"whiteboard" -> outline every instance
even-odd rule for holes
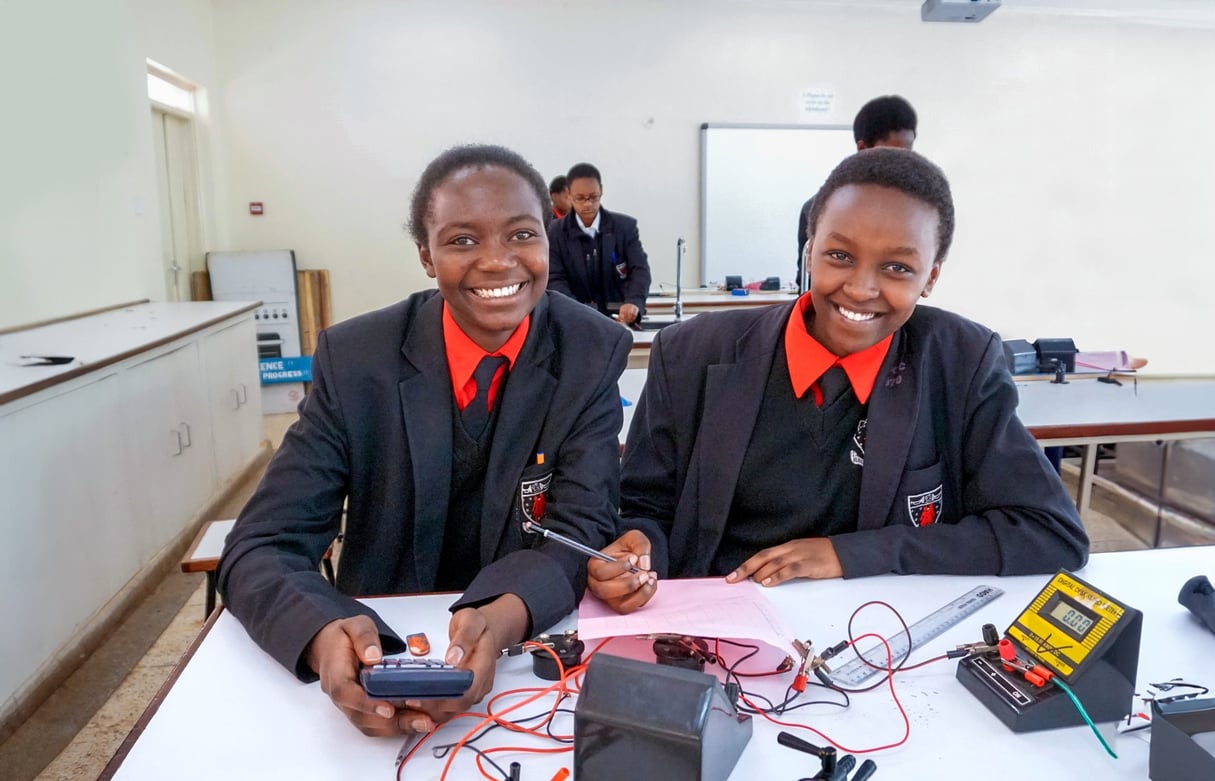
[[[727,275],[740,275],[744,283],[776,275],[785,287],[796,282],[798,218],[801,205],[816,192],[831,170],[843,159],[856,151],[851,126],[840,125],[705,124],[701,126],[701,284],[711,286],[723,284]]]

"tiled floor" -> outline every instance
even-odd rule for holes
[[[203,623],[204,577],[173,572],[97,653],[11,738],[0,747],[0,776],[9,781],[54,781],[96,778],[195,638]],[[1085,520],[1094,552],[1140,548],[1144,545],[1106,513],[1118,513],[1117,504],[1099,501],[1099,495]],[[267,416],[267,437],[276,447],[295,415]],[[223,517],[233,517],[255,486],[256,478],[246,482],[224,509]],[[1075,468],[1069,465],[1064,474],[1074,483]]]

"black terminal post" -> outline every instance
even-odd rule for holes
[[[955,650],[946,652],[947,658],[961,658],[976,655],[992,654],[997,652],[1000,635],[994,624],[987,623],[982,626],[982,641],[958,645]]]
[[[1066,378],[1066,366],[1057,358],[1050,358],[1050,365],[1055,375],[1052,384],[1067,384],[1068,382]]]
[[[829,781],[847,781],[849,774],[856,765],[856,758],[850,754],[846,754],[838,760],[835,770],[829,778]]]
[[[821,762],[821,767],[818,773],[810,781],[830,781],[834,778],[837,767],[837,753],[834,747],[820,747],[810,743],[786,731],[778,733],[778,743],[787,747],[807,753],[819,758]]]

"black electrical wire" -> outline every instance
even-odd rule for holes
[[[573,744],[575,740],[571,737],[561,737],[553,734],[552,730],[553,726],[553,719],[549,719],[546,723],[545,730],[549,738],[559,743],[566,744]],[[567,708],[556,708],[551,712],[556,713],[562,712],[574,715],[575,710]]]
[[[504,781],[510,781],[510,774],[499,765],[486,753],[476,747],[466,743],[464,747],[471,750],[482,759],[487,762],[502,775]],[[444,746],[435,748],[434,751],[437,752],[439,748],[445,749],[441,755],[435,754],[436,758],[442,759],[455,744],[449,744]]]
[[[519,726],[531,721],[535,721],[555,712],[574,713],[568,708],[548,708],[541,712],[533,715],[507,721],[512,724]],[[482,738],[494,729],[503,728],[502,724],[494,722],[488,725],[478,733],[466,740],[463,746],[475,749],[472,744]],[[431,750],[432,756],[437,759],[443,759],[458,744],[451,743],[433,746]],[[554,736],[551,731],[551,719],[546,726],[546,731],[553,740],[563,743],[573,743],[572,739]],[[558,704],[568,697],[568,694],[561,694]]]
[[[884,676],[874,684],[865,687],[852,689],[836,685],[831,688],[843,693],[861,693],[874,690],[886,683],[894,672],[902,671],[912,651],[909,627],[897,609],[885,601],[877,600],[871,600],[861,605],[855,609],[849,619],[847,630],[849,645],[857,656],[865,665],[885,672]],[[857,615],[865,608],[872,605],[879,605],[887,608],[895,615],[903,629],[903,633],[908,637],[907,649],[897,664],[889,668],[875,664],[864,658],[855,646],[855,636],[853,630],[853,623]],[[919,666],[938,660],[934,659],[915,666]]]
[[[743,705],[737,706],[741,712],[753,714],[765,713],[778,715],[800,708],[821,704],[845,708],[850,706],[850,699],[846,692],[840,691],[817,682],[807,682],[811,685],[831,691],[837,691],[845,698],[843,703],[832,700],[810,700],[796,704],[802,693],[794,691],[792,686],[787,687],[784,699],[778,705],[765,695],[746,691],[741,685],[741,677],[759,677],[773,674],[778,671],[758,673],[741,673],[736,670],[742,663],[759,653],[758,645],[720,638],[698,638],[709,642],[722,643],[751,650],[743,656],[728,665],[724,664],[718,655],[717,662],[725,672],[725,682],[729,683],[733,679],[742,694],[751,702],[760,701],[768,706],[762,710]]]

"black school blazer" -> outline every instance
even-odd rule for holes
[[[602,313],[608,314],[607,304],[630,303],[638,307],[641,316],[645,314],[651,279],[647,256],[640,241],[637,222],[633,217],[600,208],[600,230],[603,254],[595,271],[601,278],[598,283],[589,277],[584,255],[589,240],[579,226],[577,214],[573,211],[549,225],[550,269],[548,289],[562,293],[584,303],[594,303]],[[607,301],[594,301],[600,283],[603,287]]]
[[[313,385],[264,478],[227,539],[217,580],[225,603],[258,644],[305,681],[316,678],[300,657],[309,641],[327,622],[361,613],[377,620],[387,654],[405,650],[398,636],[354,596],[433,591],[448,518],[454,400],[442,337],[440,296],[433,290],[417,293],[392,306],[335,325],[320,336],[313,363]],[[599,549],[616,535],[619,469],[618,436],[623,414],[617,384],[632,343],[626,330],[568,298],[547,292],[534,310],[528,336],[496,404],[500,405],[485,478],[480,558],[466,565],[478,574],[453,608],[480,604],[510,591],[526,602],[536,631],[546,628],[573,609],[585,586],[585,558],[550,542],[524,538],[515,509],[523,482],[550,478],[545,525]],[[316,572],[321,556],[338,531],[344,502],[349,501],[336,590]],[[544,452],[544,465],[535,466],[536,452]]]
[[[1017,392],[1005,365],[1000,337],[977,323],[932,307],[920,306],[895,336],[869,401],[863,471],[856,531],[830,537],[846,577],[892,573],[1017,575],[1079,568],[1087,561],[1088,542],[1075,508],[1059,478],[1016,415]],[[654,543],[652,563],[661,575],[675,577],[708,576],[708,569],[721,540],[773,360],[793,304],[703,315],[659,332],[652,347],[646,384],[633,418],[622,463],[622,521],[625,527],[641,529]],[[939,498],[933,523],[918,527],[916,503]]]

